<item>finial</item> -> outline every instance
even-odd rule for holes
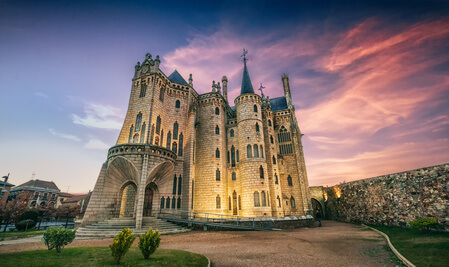
[[[152,56],[150,53],[148,53],[145,55],[146,59],[151,60]]]
[[[220,83],[221,82],[218,82],[216,88],[217,88],[217,92],[221,94],[220,88],[221,90]]]
[[[262,99],[264,97],[263,90],[261,89],[266,88],[261,84],[263,83],[260,83],[260,88],[258,90],[262,91],[261,92]]]
[[[246,62],[248,59],[246,57],[247,52],[248,54],[248,50],[245,50],[245,47],[243,50],[243,54],[240,56],[244,58],[243,59],[242,61],[246,64]]]
[[[213,92],[217,91],[215,89],[216,87],[215,80],[213,80],[212,87],[212,92]]]
[[[189,74],[189,84],[192,88],[193,86],[193,81],[192,74]]]
[[[140,67],[140,63],[139,60],[135,66],[135,68],[139,68]]]
[[[160,60],[159,55],[157,55],[155,60],[160,62]],[[150,57],[151,59],[151,54]]]

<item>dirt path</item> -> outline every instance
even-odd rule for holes
[[[198,231],[175,235],[162,236],[161,248],[168,249],[178,249],[206,255],[211,261],[213,266],[355,266],[396,266],[389,261],[391,254],[385,250],[386,241],[376,233],[372,231],[367,231],[361,227],[339,222],[324,221],[322,228],[308,228],[270,232],[233,231],[213,232],[204,232]],[[42,242],[30,242],[28,243],[0,245],[0,253],[17,252],[27,250],[46,249]],[[93,246],[106,246],[112,243],[112,239],[103,239],[101,240],[76,240],[67,247]],[[138,245],[136,240],[134,246]]]

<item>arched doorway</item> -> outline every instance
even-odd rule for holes
[[[127,217],[134,217],[135,204],[137,192],[137,187],[133,182],[129,182],[122,187],[121,194],[120,212],[119,215],[120,218]]]
[[[312,201],[313,215],[315,218],[316,213],[319,211],[322,217],[323,218],[324,218],[324,214],[323,209],[321,203],[317,200],[313,198],[311,199]]]
[[[235,190],[233,193],[233,215],[237,215],[238,214],[237,209],[237,195]]]
[[[153,198],[155,194],[156,192],[157,194],[157,186],[156,184],[152,182],[147,185],[145,189],[144,203],[143,216],[146,217],[152,216],[153,206]]]

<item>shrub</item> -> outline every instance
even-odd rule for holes
[[[128,251],[134,241],[136,237],[136,236],[132,235],[133,231],[128,228],[124,228],[121,233],[118,234],[114,239],[113,243],[109,246],[111,250],[112,255],[118,264],[119,264],[121,259]]]
[[[157,229],[153,233],[151,226],[148,231],[144,234],[139,235],[139,247],[144,257],[144,259],[148,259],[157,249],[159,246],[161,240],[160,235],[160,234]]]
[[[30,219],[35,221],[36,223],[38,220],[38,211],[34,210],[29,210],[25,212],[20,216],[20,221]]]
[[[16,228],[18,231],[22,231],[27,230],[32,228],[36,225],[36,221],[35,221],[31,219],[25,219],[27,220],[22,220],[18,222],[15,224]]]
[[[76,230],[71,230],[66,228],[55,226],[56,227],[51,227],[47,229],[44,233],[43,238],[43,240],[45,244],[48,248],[48,250],[55,248],[56,252],[60,253],[63,247],[68,244],[72,242],[75,238],[75,236]]]
[[[419,231],[423,231],[428,232],[431,230],[437,230],[442,228],[443,227],[439,224],[437,219],[435,218],[419,218],[419,219],[412,221],[409,222],[409,224],[412,229],[418,229]]]

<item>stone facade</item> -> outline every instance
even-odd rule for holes
[[[222,86],[214,81],[210,92],[199,95],[194,88],[191,74],[188,84],[176,70],[167,77],[159,68],[160,60],[147,54],[143,63],[136,64],[127,114],[116,145],[109,149],[108,157],[101,170],[84,217],[83,225],[115,217],[136,217],[136,229],[141,227],[142,217],[156,215],[160,209],[177,209],[208,213],[255,217],[298,216],[309,214],[311,210],[310,196],[301,140],[302,135],[297,124],[287,74],[282,77],[284,96],[272,99],[254,93],[245,60],[241,94],[234,101],[236,107],[231,107],[227,98],[227,78],[223,75]]]
[[[435,217],[447,229],[449,229],[449,164],[445,164],[435,166],[387,175],[350,182],[327,188],[325,188],[324,194],[327,199],[326,208],[328,218],[349,222],[355,222],[370,223],[397,226],[406,226],[408,222],[418,218]]]

